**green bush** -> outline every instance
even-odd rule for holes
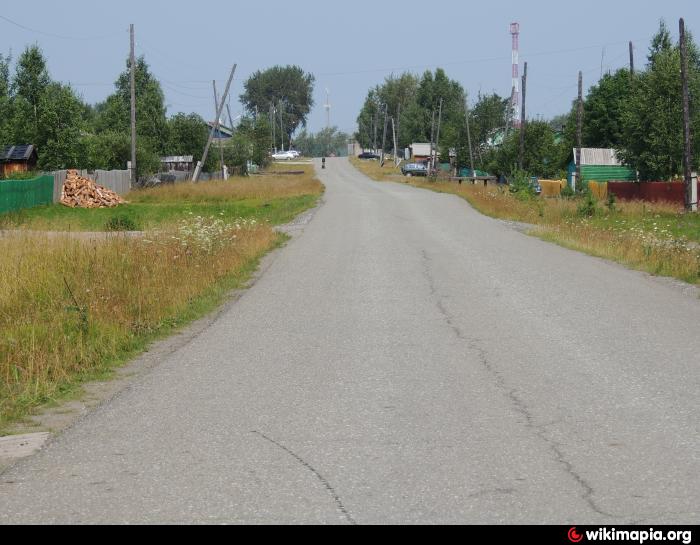
[[[575,191],[573,190],[571,186],[567,183],[561,192],[561,197],[567,199],[571,199],[575,197],[576,195]]]
[[[521,171],[516,171],[512,178],[509,189],[511,193],[517,198],[525,201],[533,199],[538,196],[532,183],[532,177],[527,172]]]
[[[139,227],[135,221],[130,217],[124,214],[111,217],[105,225],[105,230],[109,232],[131,232],[138,231]]]
[[[591,218],[595,216],[597,212],[597,203],[593,195],[589,189],[586,189],[582,194],[582,200],[578,208],[578,212],[579,216],[586,218]]]

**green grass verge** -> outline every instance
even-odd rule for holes
[[[0,216],[0,229],[24,229],[66,232],[71,231],[101,232],[105,230],[108,223],[114,218],[127,218],[137,230],[148,230],[157,228],[163,225],[175,223],[190,215],[206,217],[216,216],[228,221],[239,219],[254,219],[276,225],[288,223],[301,212],[315,206],[319,196],[313,195],[304,195],[289,198],[264,200],[220,201],[191,203],[155,202],[134,203],[114,209],[74,209],[56,205],[28,209]]]

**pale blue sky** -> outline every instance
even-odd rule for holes
[[[254,71],[276,64],[297,64],[316,75],[316,106],[308,121],[313,131],[325,126],[325,88],[331,90],[332,124],[351,132],[367,90],[388,75],[409,68],[417,72],[442,66],[474,96],[479,90],[509,95],[511,86],[510,22],[521,22],[521,58],[529,63],[528,114],[548,118],[567,110],[576,93],[577,71],[583,70],[587,87],[600,77],[602,52],[605,47],[604,70],[625,66],[628,61],[627,41],[635,41],[638,65],[644,63],[649,41],[663,16],[676,35],[680,16],[700,37],[700,0],[647,0],[529,1],[493,0],[489,2],[392,0],[341,2],[310,0],[241,2],[217,0],[184,1],[180,0],[122,0],[115,2],[76,0],[35,0],[31,3],[5,3],[0,14],[32,30],[25,30],[0,19],[0,51],[19,51],[34,41],[45,50],[53,78],[72,83],[88,102],[98,102],[108,95],[128,53],[128,24],[136,24],[138,53],[145,55],[155,74],[162,80],[170,113],[194,111],[212,119],[211,79],[217,79],[221,89],[232,63],[239,63],[232,106],[237,116],[243,80]]]

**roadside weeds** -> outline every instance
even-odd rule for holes
[[[116,369],[142,352],[154,341],[168,336],[219,307],[234,290],[244,288],[257,269],[262,257],[288,240],[288,236],[277,231],[270,222],[243,218],[231,220],[223,215],[200,216],[185,213],[177,223],[169,222],[138,237],[116,234],[105,238],[46,236],[36,233],[18,234],[0,238],[0,277],[12,280],[0,283],[0,435],[42,406],[79,396],[82,385],[111,377]],[[274,198],[276,188],[286,196],[278,201],[292,200],[294,216],[316,205],[324,188],[315,178],[294,186],[260,177],[250,181],[243,198],[255,192]],[[190,195],[189,200],[201,198],[203,203],[234,198],[223,183],[199,184],[206,196]],[[158,201],[183,198],[183,188],[159,194]],[[301,197],[306,204],[302,206],[297,202]]]

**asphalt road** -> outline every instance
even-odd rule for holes
[[[563,524],[698,523],[700,516],[700,301],[693,291],[528,237],[498,221],[480,216],[459,199],[401,185],[373,183],[359,174],[344,160],[331,160],[322,178],[328,189],[325,203],[302,235],[281,251],[257,284],[210,327],[122,393],[53,441],[45,450],[0,475],[0,523],[559,523]]]

